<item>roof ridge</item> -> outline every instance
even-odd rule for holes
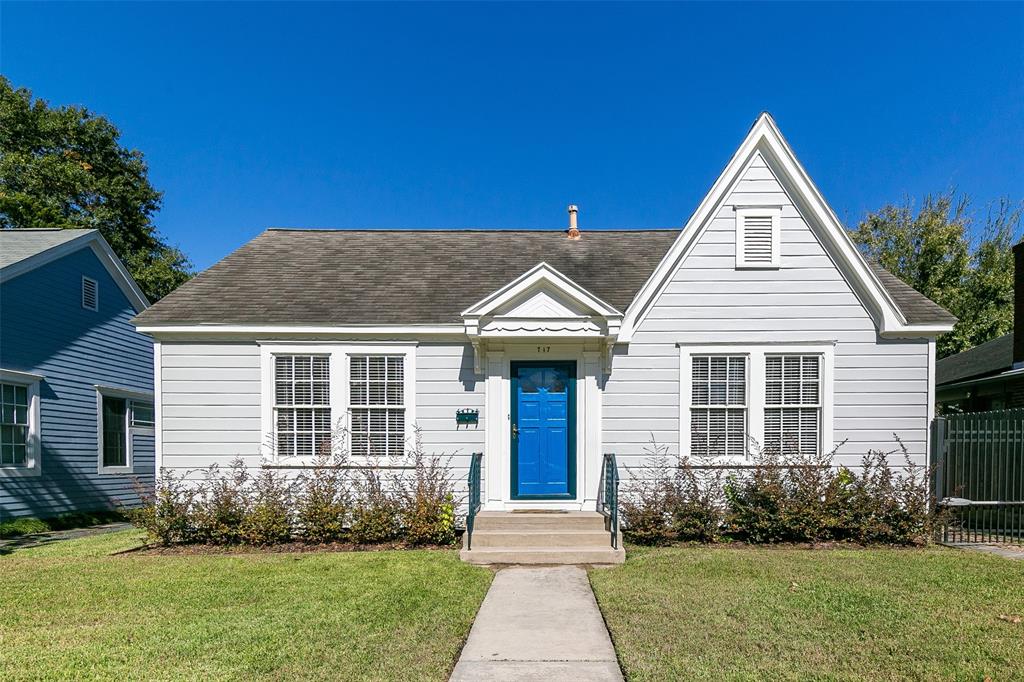
[[[376,232],[399,233],[500,233],[504,232],[527,233],[563,233],[568,231],[564,228],[310,228],[288,227],[269,227],[264,231],[285,232],[317,232],[321,233],[336,232]],[[580,232],[584,235],[589,233],[634,232],[679,232],[682,228],[676,227],[666,227],[664,228],[589,228]]]

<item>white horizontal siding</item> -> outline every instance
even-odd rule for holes
[[[927,427],[928,352],[925,340],[882,340],[859,299],[763,160],[759,158],[745,173],[644,319],[627,351],[617,351],[603,397],[603,450],[616,453],[625,466],[640,469],[651,452],[651,439],[677,453],[679,445],[679,344],[835,341],[834,439],[845,443],[837,453],[836,464],[855,465],[869,449],[889,451],[896,447],[892,434],[897,433],[918,463],[924,462]],[[782,205],[781,269],[775,270],[735,270],[735,220],[732,205]]]
[[[161,419],[163,466],[184,475],[216,464],[226,466],[237,457],[243,458],[249,466],[258,466],[262,447],[270,436],[262,432],[260,401],[261,397],[260,350],[257,343],[204,344],[164,342],[161,355]],[[484,383],[473,372],[473,354],[469,345],[422,343],[416,349],[416,422],[425,451],[432,455],[440,455],[447,462],[460,489],[464,488],[471,453],[484,451]],[[457,409],[478,409],[482,417],[477,426],[458,426],[454,418]]]

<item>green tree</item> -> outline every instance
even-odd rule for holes
[[[959,319],[953,330],[938,338],[937,349],[939,357],[951,355],[1012,331],[1013,319],[1013,258],[1011,248],[1018,238],[1023,207],[1004,198],[988,211],[984,225],[976,231],[969,198],[950,192],[926,196],[917,212],[909,198],[899,205],[887,205],[866,217],[851,233],[854,240],[866,255],[955,315]]]
[[[184,253],[163,241],[152,220],[160,207],[162,194],[151,186],[142,152],[120,145],[120,131],[104,117],[77,106],[52,107],[23,87],[15,89],[7,79],[0,75],[0,228],[97,228],[152,302],[162,297],[191,277],[193,268]]]

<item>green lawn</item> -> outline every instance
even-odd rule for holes
[[[1024,616],[1024,562],[942,548],[922,550],[806,550],[703,548],[632,549],[624,567],[591,571],[591,581],[629,680],[706,679],[922,679],[1001,680],[1024,679],[1024,625],[1000,620],[999,615]]]
[[[461,563],[454,551],[398,551],[231,556],[109,556],[113,552],[139,545],[139,532],[128,531],[16,551],[0,558],[0,679],[251,679],[255,678],[410,679],[446,679],[491,580],[491,572]]]

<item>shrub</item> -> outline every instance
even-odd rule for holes
[[[141,507],[128,511],[129,518],[138,527],[146,531],[149,539],[165,546],[196,541],[191,515],[197,491],[186,483],[172,471],[161,469],[152,494],[139,486],[139,495],[143,502]]]
[[[711,461],[705,458],[682,457],[676,462],[667,455],[667,448],[652,443],[649,449],[651,454],[644,472],[639,476],[634,472],[621,494],[620,509],[623,519],[623,535],[633,543],[649,545],[663,545],[678,541],[693,542],[713,542],[718,539],[723,519],[722,494],[722,470],[709,466]]]
[[[431,457],[424,454],[420,438],[417,432],[415,449],[411,453],[414,459],[414,468],[411,476],[403,477],[398,480],[398,497],[400,521],[405,539],[412,545],[434,544],[445,545],[455,543],[455,512],[454,489],[450,467],[447,462],[436,456]]]
[[[346,527],[351,506],[351,492],[349,488],[349,480],[342,456],[329,456],[323,453],[316,460],[310,473],[301,477],[299,483],[301,491],[296,501],[296,520],[305,541],[312,543],[327,543],[341,541],[346,537]]]
[[[242,524],[248,513],[250,500],[247,488],[250,480],[244,461],[237,457],[232,463],[226,475],[221,473],[217,465],[212,465],[206,472],[206,482],[197,498],[194,515],[196,530],[196,537],[199,542],[220,545],[236,544],[242,542]]]
[[[251,503],[246,512],[239,529],[242,541],[248,544],[262,546],[286,542],[291,538],[292,531],[291,514],[292,497],[290,484],[273,469],[263,469],[252,481],[250,486],[251,496]]]
[[[847,473],[848,482],[844,485],[844,496],[846,500],[845,529],[850,539],[863,543],[909,544],[929,539],[935,520],[929,508],[928,473],[924,467],[913,464],[903,443],[897,438],[898,449],[890,452],[871,451],[863,458],[860,474]],[[896,473],[889,465],[889,458],[899,452],[904,457],[903,473]]]
[[[393,481],[377,466],[370,466],[360,470],[354,480],[355,497],[353,504],[350,537],[352,541],[361,544],[373,544],[391,541],[399,538],[401,530],[399,511],[399,505],[389,489],[393,490]]]

